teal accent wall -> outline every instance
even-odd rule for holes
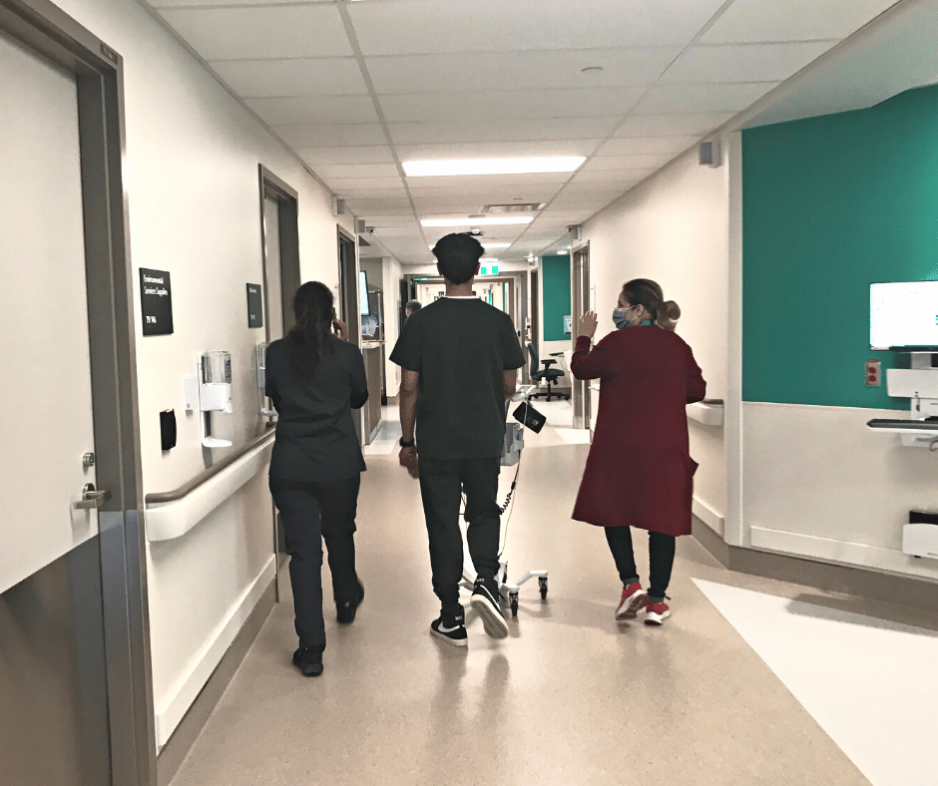
[[[888,397],[885,384],[886,368],[908,365],[908,356],[869,349],[869,284],[876,282],[938,279],[938,86],[910,91],[870,109],[743,131],[743,397],[746,401],[907,410],[909,400]],[[874,358],[882,361],[883,385],[869,388],[864,385],[864,361]]]
[[[552,255],[542,257],[543,317],[544,341],[561,341],[570,339],[570,335],[564,333],[563,317],[571,314],[572,301],[570,257],[566,255]]]

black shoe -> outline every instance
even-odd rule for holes
[[[320,676],[323,672],[322,653],[322,649],[315,647],[301,647],[294,652],[293,659],[293,664],[297,666],[304,676],[311,677]]]
[[[363,585],[360,580],[357,582],[358,592],[357,599],[341,604],[337,604],[337,621],[342,624],[349,624],[354,621],[358,607],[363,600],[365,592]]]
[[[443,614],[431,623],[431,633],[453,645],[462,647],[467,646],[467,633],[464,622],[464,612],[461,611],[458,615],[452,616]]]
[[[499,639],[507,637],[509,631],[508,624],[503,615],[500,608],[497,584],[494,579],[488,579],[476,578],[470,601],[470,605],[478,612],[483,621],[485,632],[491,637]]]

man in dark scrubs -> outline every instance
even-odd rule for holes
[[[482,618],[486,633],[498,639],[507,636],[508,626],[500,608],[497,581],[500,516],[497,495],[506,416],[505,402],[516,390],[517,371],[525,361],[511,317],[471,294],[483,252],[481,244],[469,234],[451,234],[441,239],[433,249],[447,294],[416,312],[407,321],[390,358],[403,369],[399,403],[402,431],[400,463],[418,473],[429,539],[433,588],[441,603],[441,614],[431,625],[431,633],[452,644],[463,647],[467,642],[464,610],[458,598],[463,568],[463,546],[459,523],[461,499],[465,493],[465,515],[470,556],[478,576],[469,602]]]

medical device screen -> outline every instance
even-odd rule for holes
[[[870,285],[870,343],[872,349],[885,349],[897,347],[938,348],[938,281],[877,283]]]

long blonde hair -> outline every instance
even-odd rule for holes
[[[622,292],[631,306],[642,305],[651,316],[653,322],[662,329],[674,331],[681,314],[681,309],[675,301],[671,300],[665,301],[662,289],[658,283],[648,279],[634,279],[624,284]]]

